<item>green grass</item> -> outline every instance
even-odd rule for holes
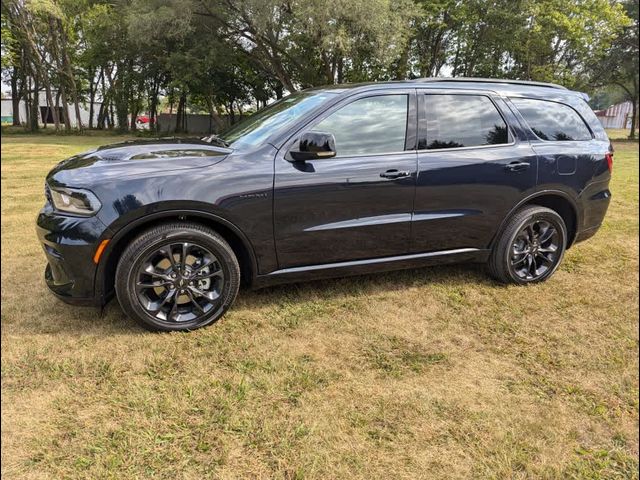
[[[630,133],[630,129],[606,129],[607,134],[610,140],[627,140]],[[636,142],[638,138],[638,132],[636,132]]]
[[[67,306],[49,295],[42,278],[45,261],[34,232],[34,219],[42,203],[42,184],[47,171],[62,158],[112,140],[113,136],[4,136],[2,140],[2,478],[311,478],[490,478],[625,479],[638,477],[638,145],[627,141],[616,144],[612,202],[603,229],[592,239],[571,249],[558,273],[547,283],[525,288],[499,286],[488,279],[481,265],[439,267],[241,292],[235,307],[217,325],[187,334],[154,334],[143,331],[123,315],[115,301],[101,314],[97,310]]]

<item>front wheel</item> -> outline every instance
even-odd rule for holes
[[[555,211],[545,207],[532,205],[519,210],[509,221],[492,249],[488,265],[490,274],[497,280],[503,283],[524,284],[539,282],[546,280],[556,271],[563,257],[567,243],[567,229],[561,216]]]
[[[240,269],[233,251],[225,240],[214,231],[201,225],[181,222],[156,226],[142,233],[129,244],[119,261],[116,273],[116,292],[119,303],[126,314],[148,329],[166,331],[192,330],[212,323],[221,317],[234,301],[240,285]]]

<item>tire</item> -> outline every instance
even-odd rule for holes
[[[540,282],[548,279],[557,269],[563,258],[567,243],[567,230],[563,218],[556,212],[548,208],[536,205],[531,205],[518,210],[508,222],[495,243],[489,258],[488,267],[490,275],[499,282],[520,285]],[[547,229],[547,225],[554,229]]]
[[[120,259],[116,270],[115,289],[119,303],[126,314],[147,329],[155,331],[189,331],[209,325],[221,318],[235,300],[240,284],[240,269],[237,259],[228,243],[216,232],[202,225],[185,222],[176,222],[156,226],[140,234],[127,246]]]

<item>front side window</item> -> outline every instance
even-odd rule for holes
[[[426,94],[426,141],[420,141],[419,149],[439,149],[468,147],[505,144],[509,143],[509,130],[504,120],[493,103],[488,97],[477,95]]]
[[[354,155],[390,153],[404,151],[407,126],[408,102],[408,95],[402,94],[392,94],[364,98],[354,101],[328,116],[313,127],[312,131],[329,133],[334,134],[337,154],[341,157]]]
[[[592,140],[592,135],[582,119],[574,109],[566,105],[555,102],[542,100],[519,98],[511,98],[511,101],[520,112],[534,133],[542,140],[555,141]]]

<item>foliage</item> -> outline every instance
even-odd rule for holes
[[[185,334],[158,335],[141,331],[113,300],[103,311],[70,306],[51,298],[40,279],[46,262],[32,224],[41,205],[43,177],[58,161],[85,150],[130,137],[94,135],[6,135],[3,130],[1,171],[2,285],[2,479],[124,480],[221,479],[461,479],[638,480],[638,169],[638,142],[616,142],[611,202],[602,228],[595,237],[568,250],[558,271],[550,281],[524,287],[500,285],[488,280],[482,267],[470,265],[436,267],[242,291],[232,309],[214,326]]]
[[[637,119],[638,115],[639,87],[639,0],[628,0],[624,5],[628,19],[621,33],[615,39],[600,62],[594,62],[593,68],[597,73],[598,83],[604,85],[614,85],[621,91],[624,100],[631,101],[633,106],[632,121],[629,138],[634,139],[638,128]]]
[[[613,0],[180,0],[8,0],[2,4],[2,71],[4,80],[11,84],[12,95],[37,106],[38,90],[50,90],[49,107],[62,103],[61,123],[70,129],[68,109],[84,102],[97,109],[97,125],[92,114],[88,127],[135,129],[135,117],[145,110],[155,122],[161,103],[177,114],[176,130],[183,128],[186,111],[207,111],[218,124],[222,114],[235,115],[264,105],[272,98],[307,87],[337,83],[411,78],[437,75],[503,77],[557,82],[569,87],[589,90],[607,83],[624,83],[624,88],[637,93],[637,0],[628,0],[624,5]],[[635,65],[636,90],[629,74]],[[26,124],[35,129],[38,123],[29,117]],[[635,30],[635,50],[628,46]]]

